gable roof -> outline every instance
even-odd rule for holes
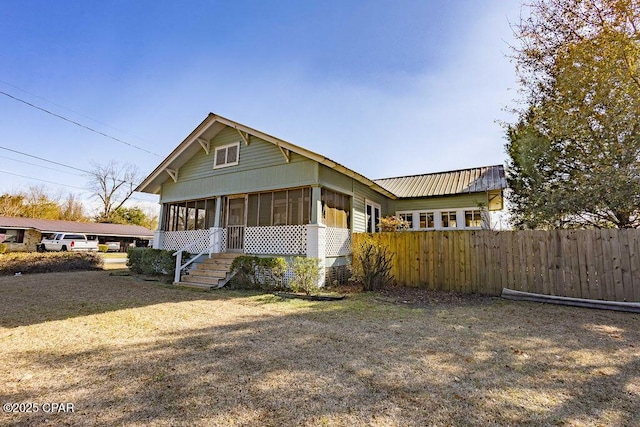
[[[154,232],[144,227],[136,225],[110,224],[102,223],[87,223],[71,221],[52,220],[33,218],[11,217],[0,217],[0,228],[17,229],[34,229],[43,232],[70,232],[104,236],[125,237],[132,237],[148,239],[153,237]]]
[[[373,180],[378,184],[400,198],[407,198],[437,196],[462,194],[495,190],[501,190],[507,187],[504,168],[502,165],[490,166],[436,173],[381,179]]]
[[[197,126],[195,130],[164,159],[156,169],[139,184],[135,191],[159,194],[162,183],[171,178],[177,180],[180,168],[194,155],[203,148],[208,154],[210,141],[225,127],[230,127],[236,129],[243,140],[247,143],[252,135],[278,147],[286,157],[290,151],[317,162],[358,181],[372,189],[395,200],[395,195],[368,178],[324,156],[252,128],[210,112],[206,119]]]

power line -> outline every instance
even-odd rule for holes
[[[38,167],[45,168],[55,171],[73,175],[78,176],[83,176],[83,175],[67,171],[62,171],[64,170],[51,168],[49,166],[41,165],[12,158],[4,156],[0,156],[0,158],[8,159],[9,160],[26,164]]]
[[[1,146],[0,145],[0,149],[1,149],[47,162],[82,172],[85,174],[93,174],[92,172],[61,163],[16,150]],[[25,178],[38,180],[41,181],[51,183],[55,185],[67,186],[73,188],[79,188],[77,187],[69,186],[64,184],[60,184],[36,178],[33,178],[24,176]],[[45,166],[39,165],[14,159],[10,159],[21,162],[29,164],[40,167],[47,167]],[[17,174],[0,170],[0,172],[4,172],[10,174],[18,176],[23,176]],[[154,200],[148,200],[137,198],[138,200],[145,201],[156,201]],[[126,183],[132,184],[137,186],[137,184],[127,181],[123,181]],[[72,173],[68,172],[57,170],[64,173]],[[83,176],[79,174],[74,174],[72,175]],[[85,188],[81,190],[90,191]],[[1,156],[0,157],[6,158],[8,157]]]
[[[10,83],[0,79],[0,82],[15,89],[56,106],[70,112],[112,129],[120,132],[127,133],[132,136],[143,141],[150,142],[139,136],[123,130],[112,126],[69,108],[48,99],[26,90],[16,86]]]
[[[51,184],[61,186],[83,190],[85,193],[87,190],[86,188],[82,188],[69,185],[63,184],[58,183],[37,178],[27,176],[3,170],[0,169],[0,173],[3,173],[19,177],[28,179],[35,180]]]
[[[9,94],[3,91],[0,91],[0,94],[4,95],[12,99],[56,117],[80,127],[100,135],[131,147],[144,152],[160,157],[160,155],[138,146],[109,135],[105,133],[92,128],[58,114],[19,98]]]
[[[19,154],[40,160],[51,163],[61,166],[76,170],[85,173],[92,173],[89,171],[85,170],[72,166],[57,162],[40,157],[26,153],[16,150],[1,146],[0,145],[0,149],[1,149]]]

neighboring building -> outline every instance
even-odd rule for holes
[[[6,243],[9,251],[36,251],[38,245],[45,234],[56,232],[67,232],[87,234],[101,243],[112,242],[119,242],[122,251],[132,245],[139,245],[146,246],[153,238],[153,231],[141,226],[133,225],[110,224],[39,219],[35,218],[9,217],[0,217],[0,243]]]
[[[215,114],[210,114],[138,187],[137,191],[160,195],[162,210],[153,247],[174,250],[186,249],[190,252],[235,252],[259,255],[310,256],[323,259],[330,272],[340,270],[331,268],[346,265],[351,251],[351,232],[377,232],[379,219],[383,216],[397,214],[408,220],[414,230],[485,229],[490,222],[490,211],[502,209],[502,191],[506,186],[504,171],[501,165],[441,173],[376,180],[372,180],[321,155]]]

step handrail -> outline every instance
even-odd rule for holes
[[[224,228],[215,228],[210,230],[208,234],[182,248],[178,250],[171,255],[176,256],[176,265],[174,279],[174,283],[180,282],[181,275],[183,270],[197,259],[202,255],[208,251],[210,257],[213,252],[214,253],[213,249],[220,243],[218,239],[213,239],[214,243],[205,248],[183,265],[182,264],[182,253],[196,244],[201,242],[206,239],[211,240],[214,235],[223,232]]]

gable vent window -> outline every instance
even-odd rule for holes
[[[239,163],[239,153],[240,143],[239,142],[227,145],[216,148],[215,153],[215,158],[214,169],[236,165]]]

